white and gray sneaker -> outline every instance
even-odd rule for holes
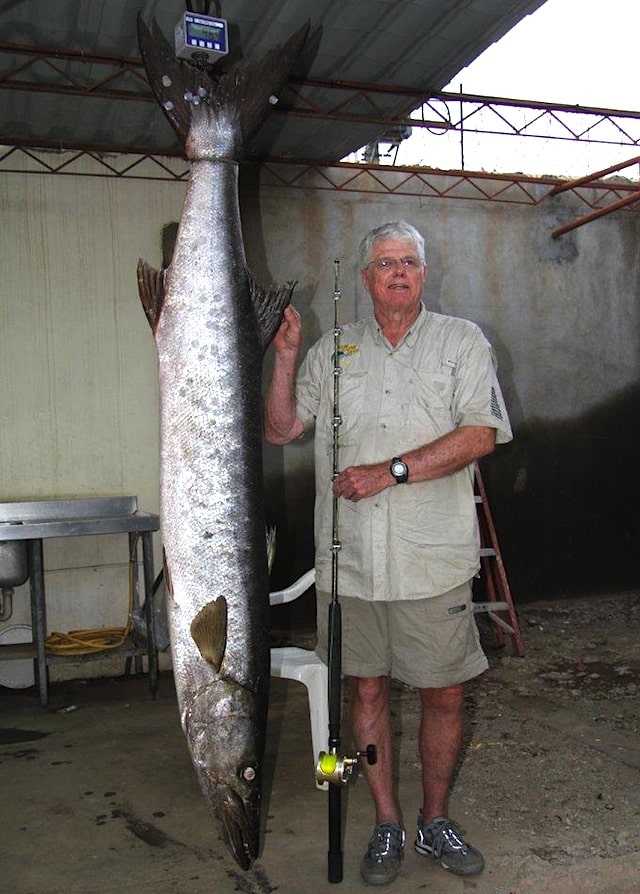
[[[469,876],[480,873],[484,867],[484,860],[481,852],[466,842],[463,837],[465,833],[456,823],[445,817],[436,817],[430,822],[423,825],[421,809],[417,819],[417,835],[415,843],[415,850],[420,854],[433,857],[444,868],[458,875]]]
[[[403,857],[403,851],[405,840],[405,831],[401,826],[390,821],[384,821],[375,826],[372,836],[368,844],[367,850],[361,861],[361,876],[368,885],[382,885],[392,882],[398,875]]]

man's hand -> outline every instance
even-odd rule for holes
[[[289,305],[284,310],[283,319],[273,339],[273,345],[276,352],[280,354],[288,353],[297,356],[299,352],[302,341],[302,327],[300,314],[293,306]]]
[[[395,485],[395,480],[389,470],[389,462],[385,462],[370,465],[350,466],[338,474],[334,481],[333,488],[334,495],[355,502],[365,498],[373,496],[390,486]]]
[[[304,430],[304,424],[296,417],[295,394],[295,379],[298,356],[302,342],[302,328],[300,314],[290,305],[285,308],[282,321],[273,340],[275,356],[272,377],[266,393],[264,415],[264,432],[266,440],[270,443],[280,445],[288,443],[301,435]]]
[[[400,487],[410,487],[413,483],[441,478],[454,473],[493,451],[495,445],[496,429],[484,426],[462,426],[429,443],[407,452],[403,451],[401,456],[410,469],[409,483]],[[395,486],[396,482],[390,472],[390,459],[380,463],[348,467],[337,475],[333,485],[334,495],[354,502],[375,495],[388,487]]]

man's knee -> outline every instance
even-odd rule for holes
[[[420,696],[423,708],[425,711],[436,711],[446,713],[457,713],[461,711],[464,703],[464,687],[461,683],[456,685],[438,688],[420,689]]]
[[[353,677],[351,678],[354,689],[355,698],[363,706],[379,705],[388,701],[390,692],[391,684],[390,678],[386,676],[381,676],[377,677]]]

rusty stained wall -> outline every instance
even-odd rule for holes
[[[274,188],[261,190],[259,212],[246,216],[260,223],[250,243],[253,264],[276,277],[294,277],[300,281],[294,300],[303,315],[307,343],[333,325],[333,258],[341,258],[342,280],[341,319],[345,322],[370,313],[370,302],[359,281],[356,259],[359,240],[368,229],[390,219],[406,218],[426,235],[429,270],[425,296],[429,309],[470,319],[479,324],[495,348],[501,381],[515,433],[514,443],[500,447],[482,466],[514,598],[532,600],[640,587],[640,483],[635,462],[640,446],[640,215],[617,212],[553,241],[550,234],[555,227],[584,213],[584,206],[568,194],[533,207],[481,202]],[[311,561],[312,445],[303,443],[280,448],[266,447],[266,467],[270,504],[281,531],[277,575],[279,585],[296,576]]]
[[[638,319],[639,215],[621,212],[593,223],[553,244],[549,234],[553,226],[582,212],[565,196],[538,208],[478,202],[263,186],[255,170],[243,172],[242,203],[247,255],[260,280],[298,279],[294,301],[303,314],[307,344],[333,325],[333,259],[341,259],[341,319],[345,322],[369,313],[369,302],[359,283],[355,252],[363,232],[386,219],[405,217],[425,231],[430,267],[426,302],[433,309],[470,318],[481,325],[497,351],[500,375],[517,438],[485,462],[485,476],[515,599],[533,599],[638,586],[638,479],[635,462],[640,444]],[[135,269],[139,255],[160,265],[162,227],[180,217],[185,184],[25,173],[0,176],[2,282],[0,286],[1,475],[0,500],[136,493],[144,509],[158,510],[158,398],[155,347],[137,296]],[[45,547],[51,630],[123,623],[126,611],[126,558],[116,537],[51,541]],[[309,441],[284,448],[265,447],[268,512],[278,525],[279,545],[273,585],[286,584],[312,562],[312,448]],[[13,602],[16,622],[28,621],[28,587],[22,587]]]

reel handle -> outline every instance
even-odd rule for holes
[[[334,748],[329,752],[321,751],[316,767],[316,781],[320,784],[328,782],[338,785],[346,785],[349,781],[355,767],[359,761],[364,759],[370,765],[374,765],[377,761],[377,750],[375,744],[369,744],[364,751],[357,751],[355,756],[339,756]]]
[[[377,748],[375,744],[368,744],[365,750],[361,752],[357,752],[357,757],[362,759],[363,758],[366,760],[367,764],[371,766],[377,764]]]

